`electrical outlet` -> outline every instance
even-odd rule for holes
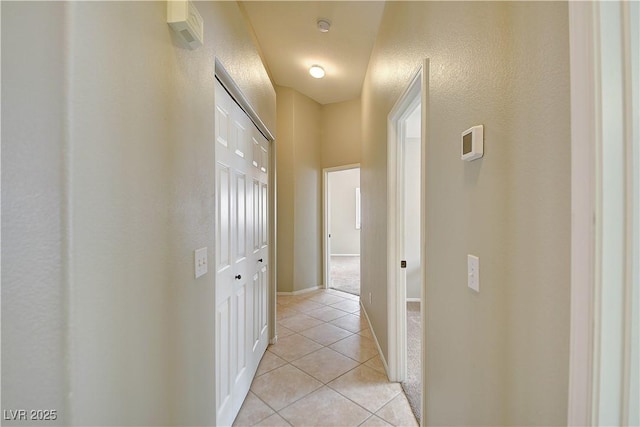
[[[207,261],[207,247],[195,250],[194,254],[195,270],[195,279],[200,277],[208,272]]]
[[[479,277],[480,273],[479,268],[479,257],[472,255],[468,255],[468,287],[472,289],[477,292],[479,292]]]
[[[372,295],[370,291],[368,295],[369,297],[369,304],[372,304]]]

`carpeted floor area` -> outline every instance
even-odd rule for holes
[[[421,416],[422,385],[421,378],[421,327],[420,302],[407,302],[407,380],[401,383],[416,419],[420,424]]]
[[[331,256],[330,273],[330,283],[329,287],[341,291],[360,296],[360,256]]]

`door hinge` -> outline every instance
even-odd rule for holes
[[[401,260],[401,264],[400,262],[401,265],[400,265],[403,269],[407,267],[407,261],[405,260]]]

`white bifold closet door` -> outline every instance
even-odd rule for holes
[[[258,365],[268,343],[268,280],[269,276],[268,241],[268,207],[269,194],[268,181],[269,143],[239,106],[235,102],[218,81],[216,82],[215,141],[216,240],[215,257],[216,282],[215,287],[216,333],[216,408],[218,425],[231,425],[247,394]]]

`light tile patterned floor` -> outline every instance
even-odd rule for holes
[[[365,318],[361,314],[357,296],[330,289],[316,291],[296,296],[278,296],[278,344],[269,347],[261,362],[248,395],[233,426],[418,426],[400,384],[388,381]]]

